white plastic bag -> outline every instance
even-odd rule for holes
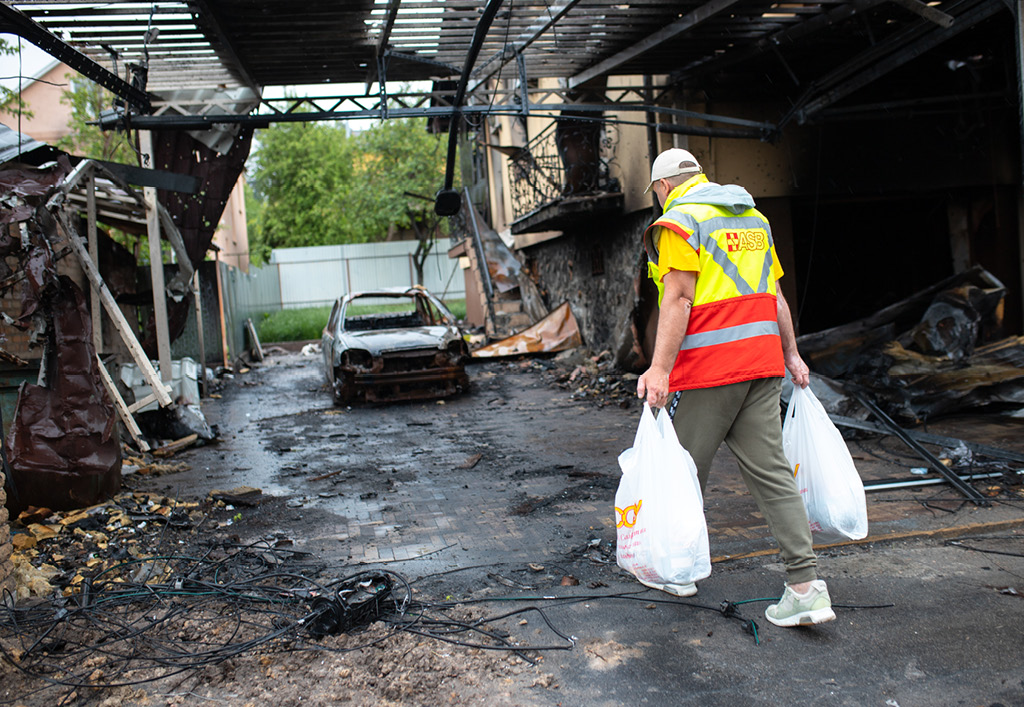
[[[867,537],[868,526],[865,491],[844,439],[811,389],[795,386],[784,421],[782,435],[784,452],[794,471],[795,479],[806,509],[810,526],[817,542],[829,542]]]
[[[622,474],[615,498],[617,533],[617,564],[645,582],[684,584],[706,578],[711,572],[708,535],[696,468],[691,456],[680,444],[667,412],[663,410],[656,420],[650,407],[645,403],[633,446],[621,453],[618,459]]]

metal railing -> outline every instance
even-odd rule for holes
[[[618,181],[609,177],[609,166],[616,142],[612,126],[591,120],[568,118],[563,117],[556,120],[510,158],[513,218],[517,220],[541,207],[567,198],[608,193],[619,191]]]

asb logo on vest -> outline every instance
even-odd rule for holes
[[[746,230],[748,231],[730,232],[725,233],[727,252],[735,252],[745,250],[754,251],[765,250],[767,242],[766,235],[763,231]]]

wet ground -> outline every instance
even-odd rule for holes
[[[220,442],[177,455],[192,470],[139,481],[145,487],[184,499],[245,485],[263,490],[262,503],[224,511],[242,542],[273,536],[338,567],[339,574],[364,568],[387,568],[412,580],[424,595],[492,602],[494,611],[530,603],[545,612],[514,626],[525,645],[564,645],[557,632],[574,637],[574,649],[542,651],[545,680],[503,678],[502,688],[520,690],[517,704],[605,705],[644,704],[768,705],[782,703],[856,705],[1024,705],[1024,598],[1024,501],[1017,477],[1006,476],[978,484],[994,501],[990,507],[974,506],[945,484],[869,493],[870,537],[865,541],[820,550],[820,574],[828,581],[839,619],[814,629],[778,629],[763,619],[764,599],[779,596],[784,576],[767,529],[739,479],[735,461],[724,449],[718,455],[705,501],[715,569],[691,601],[644,589],[615,566],[613,499],[619,476],[616,458],[632,441],[640,409],[556,387],[551,362],[487,362],[471,366],[472,391],[446,401],[349,408],[332,407],[316,357],[278,351],[225,385],[220,398],[203,401],[207,420],[218,427]],[[849,442],[864,481],[906,477],[923,462],[894,438],[875,436]],[[1023,422],[996,417],[967,417],[933,424],[931,431],[1024,452]],[[741,617],[727,618],[719,609],[731,601]],[[408,704],[438,704],[427,696]]]

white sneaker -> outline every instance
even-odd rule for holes
[[[678,584],[670,583],[659,583],[646,581],[638,578],[638,581],[645,586],[655,589],[680,597],[689,597],[697,594],[697,587],[695,583]]]
[[[819,579],[812,582],[806,594],[799,594],[787,585],[784,593],[778,604],[770,605],[765,612],[766,618],[773,624],[783,627],[790,627],[823,623],[836,619],[832,606],[825,581]]]

